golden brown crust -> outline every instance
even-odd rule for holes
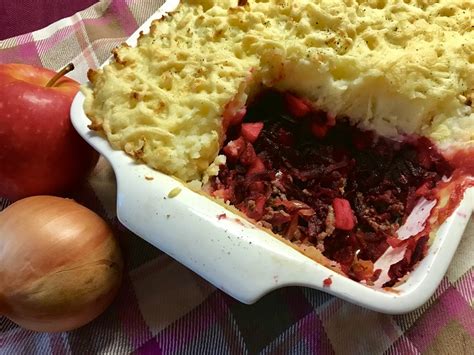
[[[466,96],[466,105],[470,106],[474,108],[474,91],[473,91],[469,93],[468,93],[464,96]]]
[[[94,131],[102,131],[103,129],[102,124],[93,119],[92,118],[92,123],[88,125],[88,128]]]
[[[126,43],[124,43],[116,47],[112,50],[113,57],[116,63],[126,66],[128,63],[128,61],[122,59],[121,56],[121,50],[125,48],[130,48],[130,46]]]
[[[97,71],[93,69],[89,69],[87,72],[87,77],[89,81],[93,84],[95,84],[98,77],[98,73]]]

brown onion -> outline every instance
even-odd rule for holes
[[[38,331],[64,331],[77,328],[93,320],[107,308],[115,297],[121,281],[123,265],[120,250],[111,230],[104,220],[95,213],[72,200],[49,196],[34,196],[17,201],[0,213],[0,313],[25,328]]]

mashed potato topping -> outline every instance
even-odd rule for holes
[[[141,36],[136,47],[123,45],[114,50],[114,59],[102,69],[88,73],[91,85],[83,88],[86,95],[85,110],[92,122],[91,128],[104,132],[111,144],[158,170],[187,181],[217,174],[217,167],[225,158],[217,155],[225,136],[223,117],[233,115],[264,86],[291,91],[310,100],[315,107],[342,117],[347,117],[362,128],[373,129],[382,135],[420,134],[430,137],[441,147],[474,144],[474,116],[472,104],[474,93],[474,2],[470,0],[285,0],[250,1],[239,7],[236,0],[188,0],[181,3],[176,11],[153,23],[150,32]]]

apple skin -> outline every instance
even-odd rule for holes
[[[70,108],[74,97],[79,89],[79,83],[63,76],[51,88],[45,85],[56,73],[50,70],[23,64],[0,64],[0,196],[13,201],[29,196],[42,194],[61,195],[70,191],[89,174],[97,162],[99,154],[82,139],[73,127],[70,118]]]

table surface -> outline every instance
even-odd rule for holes
[[[239,353],[401,354],[470,354],[474,348],[474,311],[472,306],[474,297],[474,224],[472,219],[448,271],[434,296],[420,309],[405,315],[391,316],[366,310],[319,291],[298,287],[290,287],[272,292],[253,305],[243,305],[218,290],[195,274],[128,231],[119,223],[115,215],[116,189],[114,174],[107,162],[101,159],[87,183],[70,196],[97,212],[110,223],[122,247],[127,265],[124,282],[117,298],[108,310],[93,322],[77,330],[65,333],[53,334],[34,333],[20,328],[4,317],[0,317],[0,353],[25,354],[39,353],[72,354],[99,353],[135,353],[139,354],[182,353]],[[142,23],[158,9],[162,1],[136,0],[110,0],[97,2],[92,0],[24,0],[12,2],[3,1],[0,5],[0,37],[9,39],[0,42],[0,63],[19,62],[44,66],[57,70],[72,60],[77,68],[71,76],[83,82],[88,68],[100,65],[110,54],[110,50],[124,40]],[[44,27],[65,16],[72,16],[32,34],[27,32]],[[0,199],[0,210],[8,206],[8,201]]]

